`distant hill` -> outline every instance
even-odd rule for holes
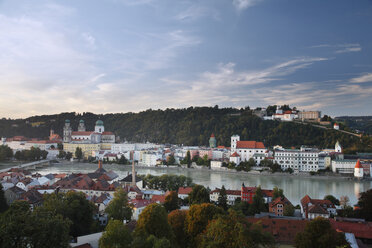
[[[372,135],[372,116],[341,116],[339,117],[335,117],[334,119],[339,122],[343,122],[345,126],[347,126],[353,129],[362,133],[366,133],[367,134]]]
[[[242,140],[252,140],[263,141],[266,146],[281,145],[285,147],[299,147],[300,145],[317,146],[321,148],[333,148],[336,141],[339,140],[346,150],[350,152],[357,151],[372,151],[372,141],[370,137],[362,137],[362,139],[329,129],[324,129],[306,125],[289,122],[265,121],[252,114],[250,109],[221,108],[215,107],[192,107],[184,109],[149,110],[138,113],[125,113],[98,115],[91,113],[78,114],[73,112],[53,115],[34,116],[24,119],[0,119],[0,136],[9,137],[17,135],[23,135],[27,137],[47,137],[51,128],[61,135],[65,119],[69,119],[75,131],[80,119],[84,120],[88,130],[93,130],[95,121],[99,119],[104,120],[105,130],[112,131],[122,140],[141,142],[151,141],[149,142],[193,145],[208,145],[210,134],[215,133],[218,145],[230,146],[230,137],[234,134],[239,134]]]

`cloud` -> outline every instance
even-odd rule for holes
[[[200,19],[200,18],[209,16],[215,19],[219,19],[219,15],[218,11],[209,6],[208,7],[195,4],[190,6],[176,15],[174,19],[181,21],[194,21]]]
[[[357,77],[350,79],[350,82],[355,83],[361,83],[372,82],[372,73],[367,73],[367,74]]]
[[[96,41],[95,39],[91,34],[87,33],[82,33],[81,35],[82,37],[86,42],[88,46],[89,47],[93,49],[97,48],[96,47],[96,43],[95,45]]]
[[[343,53],[358,52],[362,51],[362,48],[360,44],[356,43],[351,43],[349,44],[338,44],[334,45],[328,44],[322,44],[309,47],[312,48],[332,48],[337,50],[334,50],[334,53],[339,54]]]
[[[233,0],[233,4],[237,10],[241,11],[242,10],[246,9],[255,5],[263,1],[264,0]]]

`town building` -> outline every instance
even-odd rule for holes
[[[310,121],[312,120],[319,121],[321,117],[321,111],[300,111],[298,114],[298,118],[303,121]]]
[[[273,201],[269,203],[269,212],[272,213],[277,216],[282,216],[284,215],[284,211],[285,207],[289,206],[293,206],[291,202],[285,197],[279,197],[273,200]]]
[[[359,159],[358,159],[355,165],[354,170],[354,177],[358,178],[359,179],[363,178],[364,174],[363,171],[363,167],[362,167]]]
[[[236,199],[241,197],[241,191],[239,190],[226,190],[226,192],[227,204],[232,205],[234,205],[236,200]],[[210,192],[210,201],[215,203],[218,202],[218,197],[219,199],[221,189],[217,188],[216,189]]]
[[[315,219],[313,218],[320,217],[329,218],[331,214],[336,215],[337,214],[335,205],[331,202],[328,200],[312,199],[307,195],[301,199],[301,203],[300,205],[302,213],[304,218],[311,219]]]
[[[354,170],[357,160],[355,159],[347,159],[337,158],[332,160],[332,172],[336,173],[345,174],[354,174]]]
[[[286,170],[290,168],[296,172],[311,172],[311,171],[315,172],[319,170],[319,150],[315,148],[308,148],[303,146],[299,149],[279,149],[275,150],[274,159],[277,163],[281,166],[282,170]]]
[[[191,193],[192,189],[192,187],[179,187],[178,192],[178,198],[182,199],[183,201],[187,196],[188,198],[189,193]]]
[[[261,160],[263,160],[266,156],[267,158],[267,150],[262,142],[250,141],[240,141],[240,136],[238,135],[233,135],[231,138],[231,153],[233,154],[237,153],[240,157],[240,161],[247,161],[251,158],[256,158],[256,164],[259,164]],[[231,158],[232,154],[230,157],[231,162]],[[237,163],[238,164],[241,162]]]
[[[244,183],[242,184],[241,193],[241,200],[244,201],[248,202],[250,205],[253,201],[253,197],[255,196],[257,189],[257,187],[245,187]],[[273,190],[261,189],[265,203],[268,203],[272,201],[273,194]]]

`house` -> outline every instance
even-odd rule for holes
[[[269,212],[274,214],[277,216],[283,216],[284,214],[284,210],[286,206],[293,206],[291,202],[285,197],[277,197],[277,198],[273,200],[273,201],[269,203]]]
[[[124,189],[127,192],[128,198],[133,200],[134,199],[141,199],[143,198],[143,194],[141,190],[136,186],[125,186]]]
[[[241,200],[244,201],[248,202],[250,205],[253,201],[253,197],[254,197],[256,193],[257,187],[245,187],[244,183],[242,184],[241,195]],[[272,201],[273,194],[273,190],[261,189],[265,203],[268,203]]]
[[[240,161],[247,161],[251,158],[256,154],[256,157],[259,158],[263,157],[263,158],[267,156],[267,150],[262,142],[250,141],[240,141],[240,136],[238,135],[233,135],[231,138],[231,151],[234,156],[235,152],[239,155],[240,159]],[[261,161],[256,161],[257,164]],[[263,156],[259,156],[260,153]]]
[[[238,165],[240,164],[240,157],[238,153],[236,152],[234,152],[230,157],[229,161],[232,163],[236,163],[234,164]]]
[[[234,205],[236,200],[236,199],[241,197],[241,191],[239,190],[226,190],[227,203],[230,205]],[[216,189],[210,192],[210,201],[213,202],[218,202],[218,199],[220,195],[220,191],[222,191],[218,188],[216,188]]]
[[[132,183],[132,174],[128,174],[126,177],[118,181],[122,186],[130,186]],[[144,183],[143,180],[139,177],[136,176],[135,178],[136,186],[141,189],[145,188],[144,187]]]
[[[10,205],[15,201],[21,199],[22,193],[23,195],[26,191],[16,186],[9,188],[8,189],[4,191],[4,195],[6,199],[7,204]]]
[[[138,220],[139,216],[143,211],[146,207],[152,203],[154,203],[150,200],[142,199],[132,199],[134,200],[130,200],[129,203],[130,205],[131,203],[133,211],[132,218],[134,220]]]
[[[43,202],[43,198],[42,194],[39,193],[38,190],[34,189],[32,189],[26,192],[21,195],[20,200],[24,200],[28,202],[30,205],[32,211],[35,207],[41,206]]]
[[[337,214],[336,209],[334,204],[328,200],[312,199],[307,195],[301,199],[301,205],[300,203],[302,213],[304,218],[313,219],[317,217],[320,217],[329,218],[331,214],[336,215]]]
[[[178,192],[178,198],[179,198],[183,200],[188,197],[189,193],[191,193],[192,189],[192,187],[179,187]]]

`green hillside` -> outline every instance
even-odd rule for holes
[[[221,108],[215,107],[192,107],[185,109],[149,110],[138,113],[126,113],[98,115],[90,113],[77,114],[73,113],[63,113],[56,115],[33,116],[29,118],[16,120],[4,119],[0,120],[0,136],[11,137],[17,135],[23,135],[27,137],[47,137],[51,128],[61,135],[65,119],[69,119],[75,131],[80,119],[84,120],[88,130],[93,130],[95,121],[99,119],[104,120],[105,130],[112,131],[122,140],[141,142],[152,142],[191,145],[207,145],[211,133],[215,134],[218,145],[230,146],[230,138],[232,134],[239,134],[242,140],[252,140],[263,141],[266,146],[281,145],[285,147],[297,147],[301,145],[316,146],[323,148],[332,148],[338,139],[348,152],[357,151],[363,152],[372,151],[372,142],[370,137],[362,137],[362,139],[338,132],[334,130],[328,130],[302,124],[274,121],[264,121],[253,115],[250,109]]]

